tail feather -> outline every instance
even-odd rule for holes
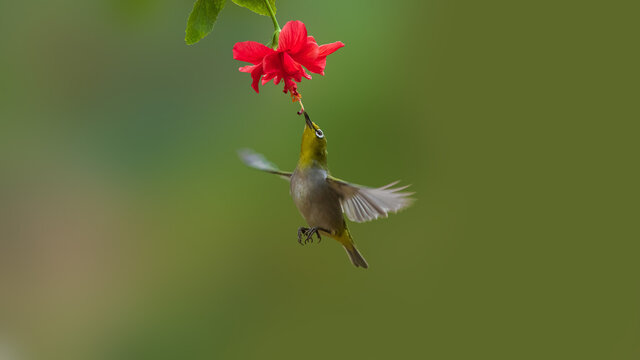
[[[348,244],[350,245],[343,245],[350,259],[354,266],[359,267],[368,268],[368,265],[366,261],[359,252],[353,244]]]

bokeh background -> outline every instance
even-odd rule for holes
[[[615,3],[428,1],[278,1],[278,21],[302,20],[320,44],[340,40],[347,45],[329,58],[325,77],[317,76],[299,86],[310,115],[326,132],[333,175],[373,187],[399,179],[411,184],[418,200],[411,208],[389,219],[349,226],[371,269],[354,269],[340,245],[330,240],[302,247],[296,243],[296,229],[305,224],[289,197],[286,181],[243,167],[236,155],[237,148],[252,147],[286,170],[296,166],[303,121],[281,87],[265,86],[258,96],[230,52],[235,41],[270,41],[271,21],[228,2],[211,34],[195,46],[184,45],[184,29],[192,0],[0,1],[0,359],[8,359],[474,359],[640,359],[640,300],[638,252],[637,133],[624,124],[637,120],[637,43],[634,13]]]

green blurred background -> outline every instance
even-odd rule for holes
[[[286,170],[296,166],[303,120],[280,86],[266,85],[258,96],[230,52],[235,41],[270,41],[271,21],[228,2],[211,35],[192,47],[184,45],[184,28],[193,0],[0,1],[0,359],[408,359],[640,359],[640,300],[637,222],[637,133],[624,124],[637,118],[637,44],[636,13],[615,3],[431,1],[384,2],[362,1],[278,1],[278,21],[302,20],[320,44],[341,40],[347,46],[329,57],[326,74],[300,84],[306,109],[327,134],[332,174],[357,183],[376,187],[398,179],[411,184],[418,200],[410,209],[388,219],[349,226],[371,269],[354,269],[340,245],[330,240],[302,247],[296,243],[296,229],[304,224],[289,196],[286,181],[244,167],[235,155],[238,148],[252,147]]]

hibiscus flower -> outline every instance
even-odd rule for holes
[[[289,21],[283,28],[279,37],[278,48],[274,50],[258,42],[250,41],[235,43],[233,50],[233,56],[236,60],[249,62],[253,64],[239,68],[239,71],[250,73],[252,78],[252,87],[258,94],[260,78],[263,86],[273,79],[275,85],[279,84],[282,79],[284,83],[284,93],[289,92],[294,100],[299,99],[296,82],[300,82],[303,78],[312,79],[304,68],[311,72],[323,75],[326,64],[326,57],[345,45],[341,41],[319,46],[312,36],[307,36],[306,26],[300,21]]]

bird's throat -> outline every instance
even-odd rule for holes
[[[326,169],[327,167],[327,155],[325,149],[313,148],[303,148],[301,151],[299,160],[298,165],[299,168],[320,167]]]

